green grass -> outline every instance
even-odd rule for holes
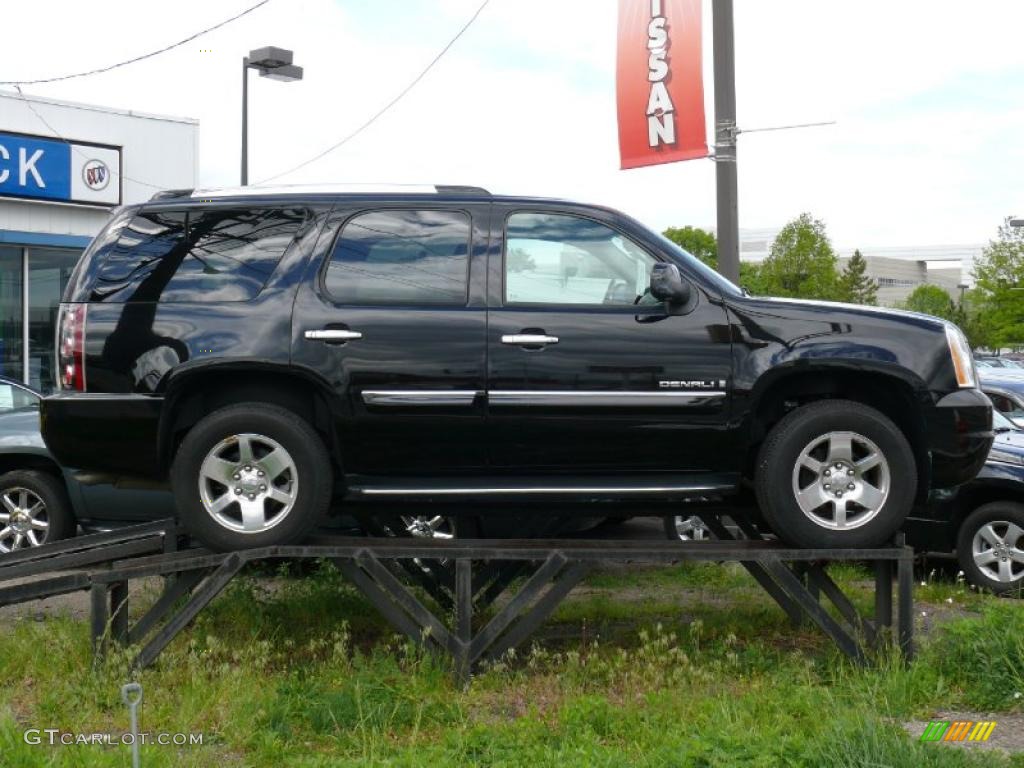
[[[283,571],[267,591],[265,575],[239,579],[138,678],[144,687],[143,730],[203,732],[203,747],[143,747],[145,766],[333,766],[337,765],[648,766],[1023,766],[1024,757],[917,743],[905,734],[900,723],[963,707],[1002,712],[1015,710],[1024,687],[1024,614],[1017,603],[973,593],[954,583],[917,588],[938,606],[953,605],[959,612],[934,632],[910,669],[889,656],[869,670],[850,665],[816,629],[792,629],[740,568],[712,565],[595,573],[542,630],[539,641],[481,672],[467,691],[454,686],[446,665],[393,633],[329,565],[300,578]],[[117,653],[93,669],[86,623],[60,617],[7,623],[0,635],[0,766],[122,766],[129,763],[125,746],[27,746],[21,735],[27,727],[121,733],[128,723],[118,689],[128,678],[127,653]],[[845,567],[832,572],[865,609],[870,603],[866,570]]]

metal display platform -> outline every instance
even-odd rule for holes
[[[247,563],[274,560],[330,559],[396,630],[435,651],[451,656],[457,679],[466,682],[477,664],[497,659],[526,640],[594,566],[610,563],[667,564],[690,561],[739,561],[796,625],[807,620],[822,629],[851,660],[863,664],[883,645],[894,641],[908,662],[913,656],[912,573],[914,552],[900,540],[889,546],[866,549],[799,549],[761,538],[754,526],[730,512],[745,538],[736,539],[715,513],[700,514],[718,540],[705,541],[553,539],[432,539],[376,536],[364,537],[317,536],[300,545],[276,546],[222,553],[187,547],[188,540],[173,520],[133,526],[116,532],[90,535],[16,552],[0,557],[0,606],[87,589],[91,594],[91,631],[96,655],[101,656],[111,642],[139,647],[134,666],[146,667],[227,585]],[[826,563],[871,562],[874,568],[874,609],[871,616],[862,615],[827,572]],[[164,577],[164,591],[132,625],[127,608],[129,581],[154,576]],[[897,587],[897,622],[893,633],[893,582]]]

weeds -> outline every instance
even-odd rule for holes
[[[900,730],[901,720],[963,705],[1005,710],[1017,706],[1024,683],[1024,619],[1017,604],[966,592],[961,584],[925,586],[919,592],[984,609],[941,625],[909,669],[893,654],[872,670],[853,667],[813,630],[793,631],[742,573],[725,565],[691,569],[644,569],[633,582],[621,571],[597,577],[555,617],[561,640],[540,641],[481,670],[467,692],[453,686],[448,665],[394,634],[327,563],[297,577],[291,570],[236,581],[140,679],[147,693],[141,718],[145,729],[204,733],[204,747],[188,750],[148,747],[142,751],[145,765],[489,765],[722,766],[980,766],[976,753],[915,743]],[[117,692],[128,675],[129,652],[117,652],[93,669],[86,626],[68,618],[0,627],[0,746],[3,765],[124,765],[127,752],[114,748],[53,748],[25,745],[21,732],[36,724],[73,731],[123,732],[128,718]],[[870,603],[866,572],[851,567],[835,574],[861,606]],[[1000,755],[985,752],[986,766],[1008,764]],[[680,590],[699,599],[692,605],[678,602]],[[716,578],[730,583],[729,589],[711,590]]]

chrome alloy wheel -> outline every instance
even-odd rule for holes
[[[694,515],[690,516],[675,516],[673,519],[675,529],[678,539],[686,541],[703,541],[711,538],[710,532],[700,517]]]
[[[820,436],[808,443],[798,457],[792,472],[792,489],[799,507],[808,518],[819,526],[833,530],[851,530],[866,524],[877,516],[883,507],[889,494],[891,478],[889,464],[876,444],[860,434],[846,431],[833,431]]]
[[[449,519],[443,516],[402,516],[401,520],[409,534],[414,537],[442,539],[446,540],[455,538],[454,530]]]
[[[1001,583],[1012,583],[1024,577],[1024,552],[1021,548],[1021,539],[1024,535],[1024,529],[1012,522],[996,520],[986,523],[975,534],[972,541],[972,557],[979,570],[988,578]]]
[[[49,519],[45,503],[37,494],[30,490],[20,487],[13,487],[0,494],[0,553],[7,553],[20,548],[39,546],[47,541],[49,530]]]
[[[294,507],[298,490],[298,475],[294,461],[284,447],[271,438],[259,434],[246,433],[231,436],[221,441],[208,452],[200,468],[199,477],[200,499],[206,511],[219,524],[234,531],[245,533],[260,533],[271,529],[282,521]]]

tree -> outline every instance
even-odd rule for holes
[[[761,292],[769,295],[790,297],[834,300],[840,297],[837,257],[827,236],[823,222],[814,218],[808,213],[804,213],[785,225],[774,240],[768,257],[763,263],[759,271]]]
[[[867,263],[860,251],[856,249],[846,266],[839,276],[839,296],[841,300],[858,304],[877,305],[877,297],[878,283],[866,275]]]
[[[988,330],[987,345],[996,349],[1024,344],[1024,228],[1012,228],[1006,220],[998,231],[998,237],[989,243],[975,262],[974,269],[975,288],[972,294],[976,303],[979,320]]]
[[[508,254],[508,270],[511,272],[531,271],[536,269],[536,263],[532,256],[526,251],[520,248],[511,248]]]
[[[756,295],[765,295],[761,273],[761,265],[756,263],[740,261],[739,284],[751,294]]]
[[[901,305],[902,308],[952,321],[959,319],[959,312],[950,295],[941,287],[931,284],[918,285]]]
[[[715,235],[702,229],[688,225],[683,227],[670,227],[664,231],[663,235],[696,257],[713,269],[718,269],[717,242]]]

